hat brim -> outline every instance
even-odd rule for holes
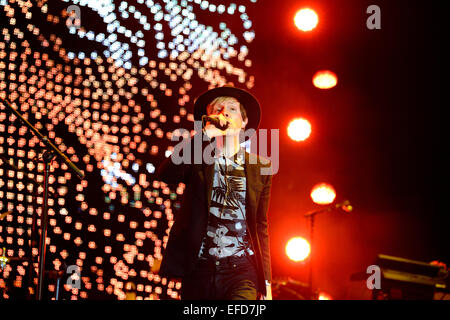
[[[244,130],[254,129],[256,131],[258,128],[260,123],[261,113],[260,105],[256,98],[251,94],[245,90],[233,87],[218,87],[207,91],[202,94],[195,100],[194,105],[194,120],[200,121],[202,120],[202,116],[207,114],[207,107],[214,99],[218,97],[225,96],[236,98],[244,107],[246,111],[248,122]]]

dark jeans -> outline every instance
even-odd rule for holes
[[[233,257],[216,260],[199,260],[195,268],[192,273],[182,279],[181,295],[181,299],[186,300],[257,300],[257,273],[254,261],[253,256],[245,256],[243,257]]]

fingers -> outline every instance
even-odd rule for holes
[[[231,123],[231,120],[227,118],[221,113],[220,114],[212,115],[214,117],[218,119],[220,123],[221,126],[224,126],[228,124],[229,123]]]
[[[222,114],[219,114],[218,117],[221,126],[226,126],[228,122],[227,118]]]
[[[212,117],[218,120],[219,124],[220,125],[212,124],[211,122],[207,121],[205,125],[205,128],[211,128],[211,132],[213,126],[216,130],[218,130],[219,135],[225,135],[227,130],[230,129],[234,128],[234,122],[230,119],[226,117],[222,114],[215,114],[209,116]],[[222,130],[221,128],[226,128]]]

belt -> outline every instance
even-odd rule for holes
[[[198,263],[202,264],[220,266],[226,265],[235,267],[245,262],[249,262],[249,258],[253,257],[253,255],[245,255],[241,256],[232,256],[221,258],[212,258],[214,257],[203,259],[205,258],[201,258]]]

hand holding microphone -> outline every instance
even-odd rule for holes
[[[204,129],[207,135],[211,138],[218,136],[226,135],[226,130],[230,127],[231,121],[228,119],[222,114],[218,114],[216,115],[206,115],[202,116],[202,118],[204,125]]]
[[[224,131],[225,130],[227,129],[229,125],[229,121],[221,114],[217,114],[219,115],[204,115],[203,117],[204,121],[213,125],[217,128]]]

